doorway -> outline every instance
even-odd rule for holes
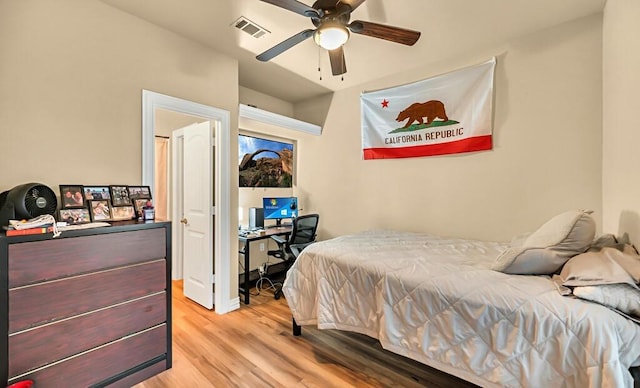
[[[201,118],[212,123],[215,142],[214,175],[215,179],[214,192],[215,208],[211,210],[216,214],[214,218],[213,250],[215,279],[214,308],[216,313],[222,314],[239,308],[239,299],[236,292],[232,292],[231,285],[231,264],[230,243],[231,239],[230,216],[230,115],[228,111],[173,97],[149,91],[142,90],[142,183],[151,187],[155,187],[155,140],[156,122],[155,115],[157,110],[163,110],[180,113]],[[181,237],[180,232],[181,228],[180,219],[172,219],[172,279],[181,279],[183,263],[180,247]],[[182,205],[175,201],[181,200],[171,195],[170,206],[174,208]]]

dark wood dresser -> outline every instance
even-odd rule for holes
[[[24,380],[34,380],[34,387],[83,387],[94,386],[129,387],[171,367],[171,231],[169,222],[140,223],[132,221],[115,223],[108,227],[63,232],[57,239],[50,234],[9,237],[0,235],[0,387]]]

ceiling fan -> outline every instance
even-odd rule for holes
[[[343,46],[349,38],[349,32],[390,41],[411,46],[416,43],[420,36],[420,32],[376,23],[358,20],[349,23],[351,13],[366,0],[318,0],[310,7],[296,0],[260,0],[310,18],[316,29],[307,29],[296,34],[267,50],[256,57],[258,60],[266,62],[303,41],[313,36],[315,43],[328,50],[333,76],[347,73]]]

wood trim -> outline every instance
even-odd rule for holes
[[[92,311],[115,304],[166,290],[166,260],[162,260],[121,268],[15,289],[9,290],[9,334],[42,324],[55,321],[76,315]]]
[[[239,106],[239,112],[240,118],[244,118],[257,121],[263,123],[276,126],[303,132],[318,136],[322,134],[322,127],[306,122],[278,114],[247,105],[241,104]]]
[[[165,232],[164,228],[156,228],[101,235],[95,235],[82,238],[63,238],[9,245],[9,254],[11,258],[9,265],[9,289],[38,282],[57,279],[95,271],[143,262],[166,257]]]

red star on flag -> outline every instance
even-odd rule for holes
[[[382,108],[388,108],[389,102],[389,101],[385,99],[381,102]]]

